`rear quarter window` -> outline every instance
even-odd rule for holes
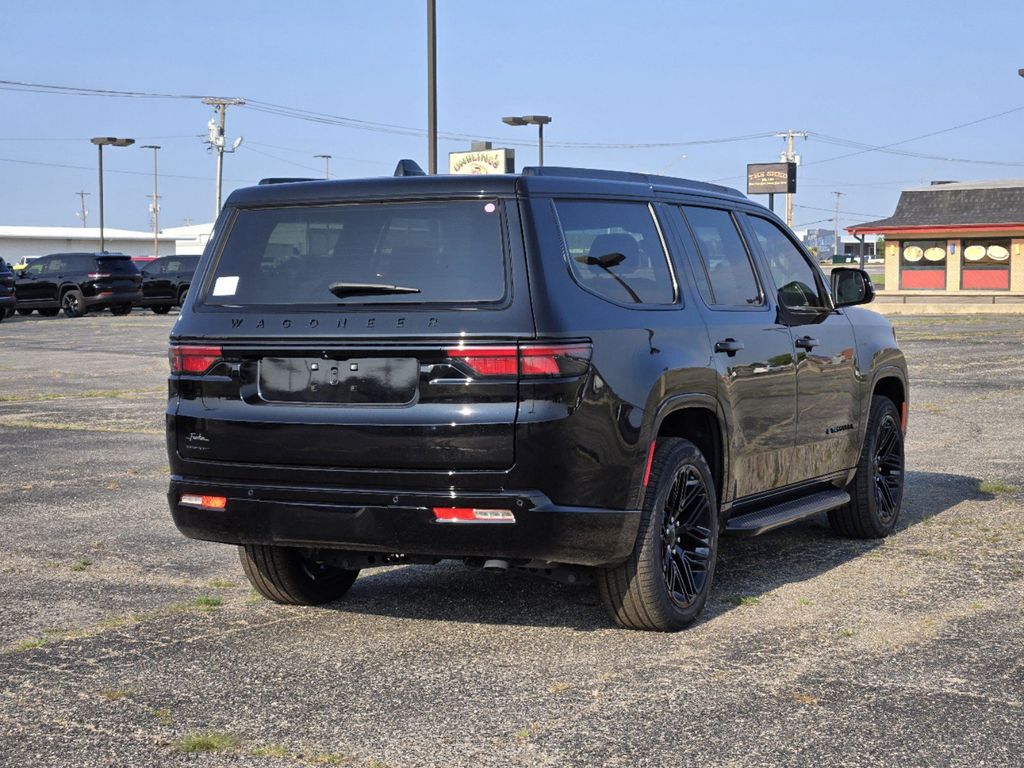
[[[205,305],[319,305],[456,303],[460,304],[501,301],[506,292],[506,271],[499,201],[490,200],[409,203],[371,203],[239,210],[206,287]],[[334,283],[404,287],[418,292],[336,297],[329,288]]]
[[[572,201],[561,200],[554,203],[572,273],[582,287],[606,299],[625,304],[672,304],[676,297],[675,284],[653,213],[647,204],[637,202]]]

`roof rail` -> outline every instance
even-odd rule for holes
[[[263,185],[287,183],[318,181],[321,179],[294,177],[269,177],[260,180],[258,185]]]
[[[746,197],[737,189],[711,183],[681,178],[634,172],[566,167],[544,166],[542,167],[525,167],[520,174],[524,176],[546,176],[642,183],[663,189],[677,189],[681,191],[697,191],[712,192],[716,194],[744,198]]]

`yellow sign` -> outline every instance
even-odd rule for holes
[[[449,174],[501,174],[514,172],[514,149],[489,149],[476,151],[449,153]]]

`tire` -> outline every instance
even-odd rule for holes
[[[659,440],[652,465],[637,539],[630,558],[619,566],[597,570],[596,581],[603,604],[617,624],[623,628],[669,632],[681,630],[695,621],[705,606],[712,584],[718,549],[719,511],[714,480],[704,456],[693,443],[676,437]],[[674,551],[666,561],[669,546]],[[685,521],[679,514],[688,512]]]
[[[27,316],[31,315],[34,310],[30,309],[16,309],[17,314],[23,316]]]
[[[116,316],[121,316],[128,315],[131,311],[132,308],[130,304],[124,305],[114,305],[110,307],[110,313]]]
[[[171,305],[161,305],[159,306],[154,306],[150,308],[153,313],[160,315],[165,315],[169,313],[171,309]]]
[[[901,509],[904,483],[904,439],[899,411],[893,402],[884,396],[876,396],[872,398],[868,425],[854,480],[846,487],[852,501],[845,505],[828,513],[829,521],[834,531],[843,536],[861,539],[884,538],[894,530]]]
[[[297,548],[262,545],[245,545],[239,547],[239,554],[244,571],[253,588],[266,598],[277,603],[295,605],[318,605],[338,599],[348,591],[359,574],[359,570],[347,570],[319,563],[306,557]]]
[[[46,308],[37,310],[40,315],[46,317],[53,317],[57,315],[60,311],[59,307],[55,308]]]
[[[177,304],[179,307],[183,306],[188,294],[188,288],[185,288],[179,292]]]
[[[87,311],[85,307],[82,292],[73,289],[67,291],[62,298],[61,303],[63,311],[66,317],[71,318],[75,318],[82,317]]]

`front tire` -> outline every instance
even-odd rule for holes
[[[124,305],[114,305],[110,307],[110,311],[113,315],[118,316],[122,316],[127,315],[131,312],[132,308],[130,304]]]
[[[707,462],[699,449],[691,441],[666,437],[658,442],[646,491],[640,526],[633,552],[627,561],[616,567],[597,570],[596,580],[603,604],[618,625],[626,628],[669,632],[681,630],[695,621],[705,606],[712,584],[718,549],[719,513],[714,480]]]
[[[268,599],[281,604],[300,605],[318,605],[338,599],[348,591],[359,574],[359,570],[347,570],[316,561],[306,556],[298,548],[264,545],[245,545],[239,547],[239,553],[244,572],[254,589]]]
[[[827,514],[834,531],[846,537],[864,539],[887,537],[894,530],[902,505],[904,481],[904,439],[899,411],[894,403],[884,396],[873,396],[871,409],[861,455],[854,479],[847,488],[851,502]]]
[[[169,313],[171,309],[171,305],[159,305],[157,306],[153,306],[150,308],[153,313],[159,315],[165,315]]]

